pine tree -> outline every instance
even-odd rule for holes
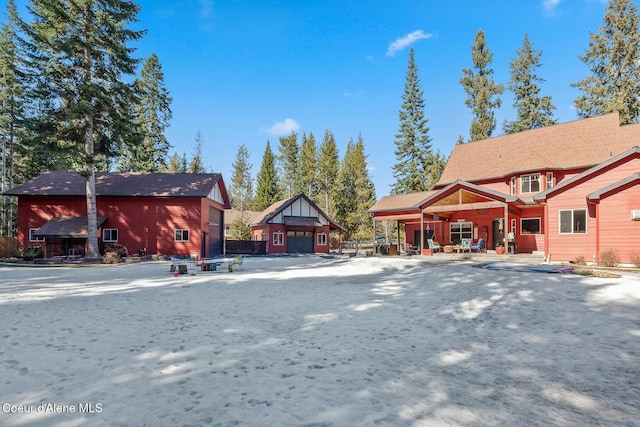
[[[463,76],[460,81],[468,95],[465,104],[472,110],[473,116],[470,129],[470,140],[475,141],[489,138],[497,126],[493,110],[501,106],[501,99],[497,96],[503,93],[504,87],[494,82],[493,77],[494,72],[490,67],[493,56],[486,44],[484,32],[480,29],[475,36],[474,46],[472,44],[472,60],[476,73],[470,69],[463,69]]]
[[[510,62],[511,76],[508,87],[514,94],[515,101],[513,105],[517,112],[517,120],[505,124],[504,129],[506,133],[512,133],[539,128],[557,123],[552,113],[556,108],[552,103],[550,96],[540,96],[541,90],[539,84],[546,81],[536,75],[536,71],[540,66],[540,58],[543,53],[539,50],[534,50],[527,33],[525,34],[522,47],[517,52],[517,57]]]
[[[186,154],[180,155],[174,152],[169,158],[168,165],[164,172],[173,173],[187,173],[187,167]]]
[[[203,154],[203,142],[204,140],[199,130],[198,130],[196,134],[195,140],[194,153],[188,167],[188,173],[207,173],[207,168],[204,163],[205,161]]]
[[[368,172],[367,156],[364,151],[364,145],[361,135],[357,142],[350,140],[343,158],[338,176],[338,191],[336,197],[336,221],[347,229],[344,239],[367,239],[371,237],[372,231],[372,222],[368,209],[376,202],[375,189]]]
[[[280,187],[276,170],[275,159],[271,149],[269,141],[268,141],[263,155],[261,167],[257,177],[256,192],[253,206],[253,210],[258,211],[262,211],[280,199]]]
[[[86,178],[88,228],[87,257],[99,257],[95,184],[96,167],[102,161],[104,165],[133,131],[130,107],[135,99],[131,84],[126,82],[125,77],[134,76],[138,61],[131,56],[132,50],[127,44],[141,38],[145,32],[131,30],[128,26],[136,22],[140,7],[131,1],[123,0],[88,0],[81,2],[46,0],[32,0],[30,6],[32,21],[27,30],[32,42],[31,57],[33,69],[40,79],[39,83],[48,91],[56,126],[53,131],[58,146],[67,149],[79,166],[79,170]]]
[[[604,26],[600,27],[597,33],[590,32],[589,49],[579,58],[591,70],[591,75],[571,86],[578,88],[583,93],[574,102],[580,117],[586,118],[619,111],[621,124],[637,123],[640,113],[640,18],[637,5],[629,0],[610,0],[604,16]]]
[[[300,191],[304,193],[312,200],[317,203],[318,183],[318,156],[316,143],[314,135],[310,132],[309,137],[303,135],[300,151],[298,170],[298,179],[300,187]]]
[[[239,210],[242,216],[245,209],[249,209],[252,205],[253,191],[253,178],[251,174],[251,170],[252,166],[249,162],[250,155],[247,147],[243,144],[238,149],[235,162],[232,165],[233,171],[230,188],[231,203],[232,207]]]
[[[280,137],[279,141],[280,141],[278,161],[279,165],[282,189],[282,193],[287,197],[293,196],[299,189],[298,161],[299,151],[297,140],[297,133],[293,132],[288,136]]]
[[[326,130],[321,144],[319,149],[318,168],[318,189],[321,200],[321,205],[324,212],[331,217],[335,217],[335,206],[334,199],[338,173],[340,166],[340,160],[334,136],[329,130]]]
[[[427,190],[434,184],[429,181],[430,169],[433,162],[433,153],[427,125],[428,121],[424,116],[424,104],[423,95],[414,58],[414,50],[410,49],[404,93],[402,97],[403,101],[399,115],[400,126],[395,141],[396,148],[394,152],[397,161],[393,168],[393,174],[397,181],[392,187],[392,194],[402,194]]]
[[[170,105],[172,101],[164,82],[164,76],[160,62],[157,56],[154,52],[145,62],[142,68],[140,76],[135,82],[135,88],[139,100],[134,107],[136,122],[142,135],[142,141],[135,151],[136,171],[157,172],[167,167],[167,158],[170,145],[164,133],[170,123],[172,116]]]
[[[2,179],[0,191],[3,193],[2,197],[0,234],[4,236],[13,235],[14,198],[5,196],[3,192],[14,186],[14,177],[15,168],[14,155],[16,151],[16,146],[19,142],[27,102],[25,92],[26,84],[22,70],[24,66],[24,56],[20,47],[21,43],[19,35],[20,19],[18,15],[16,6],[13,0],[9,0],[6,7],[5,19],[0,34],[0,137],[2,141]]]

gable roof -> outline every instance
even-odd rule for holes
[[[302,192],[301,194],[284,199],[274,203],[259,214],[255,216],[252,226],[266,224],[283,211],[298,200],[303,199],[322,215],[329,223],[332,230],[347,231],[344,227],[336,223],[330,218],[311,200],[305,195]],[[290,219],[288,225],[292,225],[291,221],[295,222],[297,220],[292,220],[293,217],[286,217]],[[317,226],[317,224],[313,225],[310,222],[304,225]]]
[[[553,169],[558,170],[594,166],[636,145],[640,139],[640,124],[620,125],[618,112],[605,115],[551,126],[543,128],[495,137],[490,139],[455,145],[436,188],[443,187],[459,179],[466,181],[477,181],[507,177],[515,173]]]
[[[597,174],[609,166],[630,157],[636,156],[640,156],[640,147],[636,146],[605,161],[591,168],[586,170],[579,174],[574,176],[567,180],[534,196],[534,201],[544,201],[551,195],[561,192],[570,187],[575,183]]]
[[[640,171],[626,178],[587,195],[587,199],[593,201],[600,200],[606,197],[611,194],[618,192],[619,189],[624,187],[630,184],[640,184]]]
[[[136,172],[118,173],[103,172],[105,173],[96,173],[96,196],[154,197],[207,197],[218,183],[226,207],[230,207],[221,174],[217,173],[205,174],[140,173]],[[17,196],[27,195],[50,196],[85,196],[86,179],[80,173],[60,171],[50,171],[42,174],[6,192],[5,194]]]

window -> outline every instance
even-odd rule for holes
[[[541,218],[522,218],[521,221],[521,229],[520,234],[541,234]]]
[[[512,177],[511,180],[511,195],[516,195],[516,177]]]
[[[540,191],[540,174],[535,174],[533,175],[525,175],[521,176],[521,193],[535,193]]]
[[[327,243],[327,237],[326,233],[321,233],[317,235],[317,245],[321,246],[325,246]]]
[[[548,189],[552,187],[553,187],[553,173],[549,172],[547,172],[546,175],[546,188]]]
[[[273,235],[273,244],[276,245],[280,246],[284,244],[284,234],[281,232],[275,232]]]
[[[458,243],[464,238],[472,239],[472,222],[457,222],[455,223],[450,223],[450,230],[451,236],[450,238],[453,243]]]
[[[261,236],[260,241],[267,241],[267,233],[262,233]]]
[[[511,225],[510,232],[515,234],[516,232],[516,223],[517,223],[516,219],[512,219],[511,221]]]
[[[118,229],[104,229],[103,232],[103,241],[106,242],[117,242],[118,240]]]
[[[181,241],[185,242],[189,241],[189,230],[185,229],[179,229],[175,230],[175,241]]]
[[[35,237],[34,234],[36,234],[39,229],[40,228],[30,228],[29,231],[29,241],[34,242],[41,242],[45,241],[45,238],[39,237]]]
[[[586,233],[586,221],[587,217],[586,213],[586,209],[577,209],[575,210],[561,210],[559,213],[560,222],[559,220],[559,230],[561,234],[579,234]]]

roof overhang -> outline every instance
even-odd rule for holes
[[[38,231],[33,233],[35,237],[42,238],[88,238],[88,216],[62,216],[60,217],[54,217],[40,227]],[[97,228],[101,227],[108,218],[105,216],[97,216]]]

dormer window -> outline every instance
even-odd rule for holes
[[[520,182],[521,193],[536,193],[540,191],[540,174],[533,174],[531,175],[525,175],[521,176],[521,184]]]
[[[548,189],[552,187],[553,187],[553,173],[551,172],[547,172],[546,175],[546,188]]]
[[[511,195],[516,195],[516,177],[512,177],[511,180]]]

